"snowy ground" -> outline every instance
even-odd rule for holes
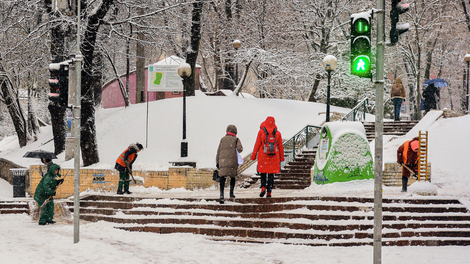
[[[161,234],[129,232],[114,229],[106,222],[90,223],[82,221],[80,227],[80,243],[73,244],[73,225],[66,221],[62,221],[55,225],[39,226],[27,215],[0,215],[0,263],[211,263],[373,263],[373,248],[369,246],[347,248],[292,246],[277,244],[240,244],[210,241],[201,236],[189,234]],[[273,115],[284,138],[289,138],[307,124],[320,125],[325,116],[317,114],[324,111],[324,105],[293,101],[227,97],[208,97],[196,96],[188,100],[188,109],[200,109],[188,116],[188,136],[190,147],[190,154],[200,167],[213,166],[216,147],[228,124],[236,124],[245,149],[243,155],[250,153],[260,123],[269,115]],[[417,135],[418,130],[429,130],[429,160],[432,164],[432,178],[439,197],[458,199],[470,209],[470,174],[468,170],[468,158],[470,122],[470,116],[436,120],[441,112],[431,112],[417,127],[405,136],[396,138],[384,136],[384,162],[395,162],[397,146]],[[139,154],[135,169],[166,169],[169,161],[178,159],[181,136],[180,127],[181,119],[180,98],[151,103],[148,147]],[[111,168],[117,155],[131,142],[139,141],[145,145],[145,116],[146,106],[142,104],[128,108],[99,110],[97,114],[98,144],[100,148],[100,163],[93,166],[97,168]],[[470,247],[384,247],[382,251],[382,263],[467,263],[470,256]],[[314,184],[305,190],[297,191],[274,190],[273,196],[299,196],[340,195],[373,197],[373,180],[347,182],[320,186]],[[39,164],[37,160],[20,158],[26,151],[36,149],[53,150],[51,143],[42,144],[52,137],[50,128],[44,128],[38,141],[20,149],[15,137],[8,137],[0,142],[0,157],[6,158],[24,166]],[[182,189],[165,191],[154,188],[130,187],[136,196],[177,198],[184,197],[216,198],[219,193],[216,189],[190,191]],[[419,198],[412,190],[423,188],[419,184],[410,186],[409,193],[403,195],[397,187],[384,187],[383,198],[398,197]],[[0,178],[0,201],[31,200],[12,198],[12,186]],[[237,197],[256,197],[258,190],[237,190]],[[64,162],[62,153],[55,162],[66,168],[74,161]],[[348,112],[346,109],[332,107],[332,111]],[[127,120],[128,125],[122,126],[122,120]]]

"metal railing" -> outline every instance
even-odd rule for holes
[[[281,168],[283,167],[291,161],[295,160],[295,156],[301,152],[304,147],[311,149],[318,145],[321,127],[316,126],[308,125],[302,129],[298,132],[291,138],[283,142],[284,151],[284,155],[285,161],[281,163]],[[253,164],[256,162],[250,159],[252,152],[243,158],[244,163],[239,166],[237,173],[239,175]]]
[[[299,154],[304,148],[311,149],[318,145],[321,128],[318,126],[308,125],[302,129],[291,138],[283,143],[284,149],[284,153],[285,161],[281,163],[281,168],[283,167],[291,161],[295,160],[295,156]]]
[[[367,111],[368,113],[369,99],[366,97],[361,101],[348,113],[340,120],[343,121],[364,121],[366,116]]]

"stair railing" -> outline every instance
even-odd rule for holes
[[[318,126],[308,125],[302,129],[291,138],[287,140],[283,143],[284,149],[284,155],[285,161],[280,163],[282,168],[291,161],[295,161],[295,157],[301,152],[304,147],[308,149],[312,149],[318,145],[321,128]]]
[[[304,147],[311,149],[318,145],[321,127],[311,125],[307,125],[288,140],[284,141],[283,145],[284,149],[284,155],[285,161],[280,163],[282,168],[291,161],[295,160],[295,156],[301,152]],[[237,175],[239,175],[257,161],[251,160],[251,153],[243,158],[244,162],[239,167],[237,171]]]
[[[364,121],[366,116],[367,108],[369,104],[369,100],[367,97],[362,100],[348,113],[340,120],[343,121]]]

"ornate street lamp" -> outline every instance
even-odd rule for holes
[[[327,71],[328,75],[327,97],[327,101],[326,118],[326,122],[329,122],[330,120],[330,86],[331,72],[335,70],[337,66],[337,60],[335,56],[331,55],[328,55],[323,59],[322,64],[325,70]]]

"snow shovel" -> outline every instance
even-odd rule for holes
[[[129,168],[128,171],[131,176],[134,183],[135,185],[136,183],[136,181],[133,175],[131,170]]]
[[[34,207],[32,214],[33,218],[34,219],[38,219],[38,218],[41,214],[43,209],[50,200],[52,199],[53,195],[52,195],[48,197],[41,206],[40,206],[37,211]],[[70,171],[72,170],[70,169],[69,169],[65,176],[61,179],[65,179]],[[63,182],[64,181],[60,181],[62,182],[57,185],[55,191]]]
[[[409,171],[412,175],[414,177],[417,179],[418,179],[418,178],[415,172],[403,163],[401,165]]]

